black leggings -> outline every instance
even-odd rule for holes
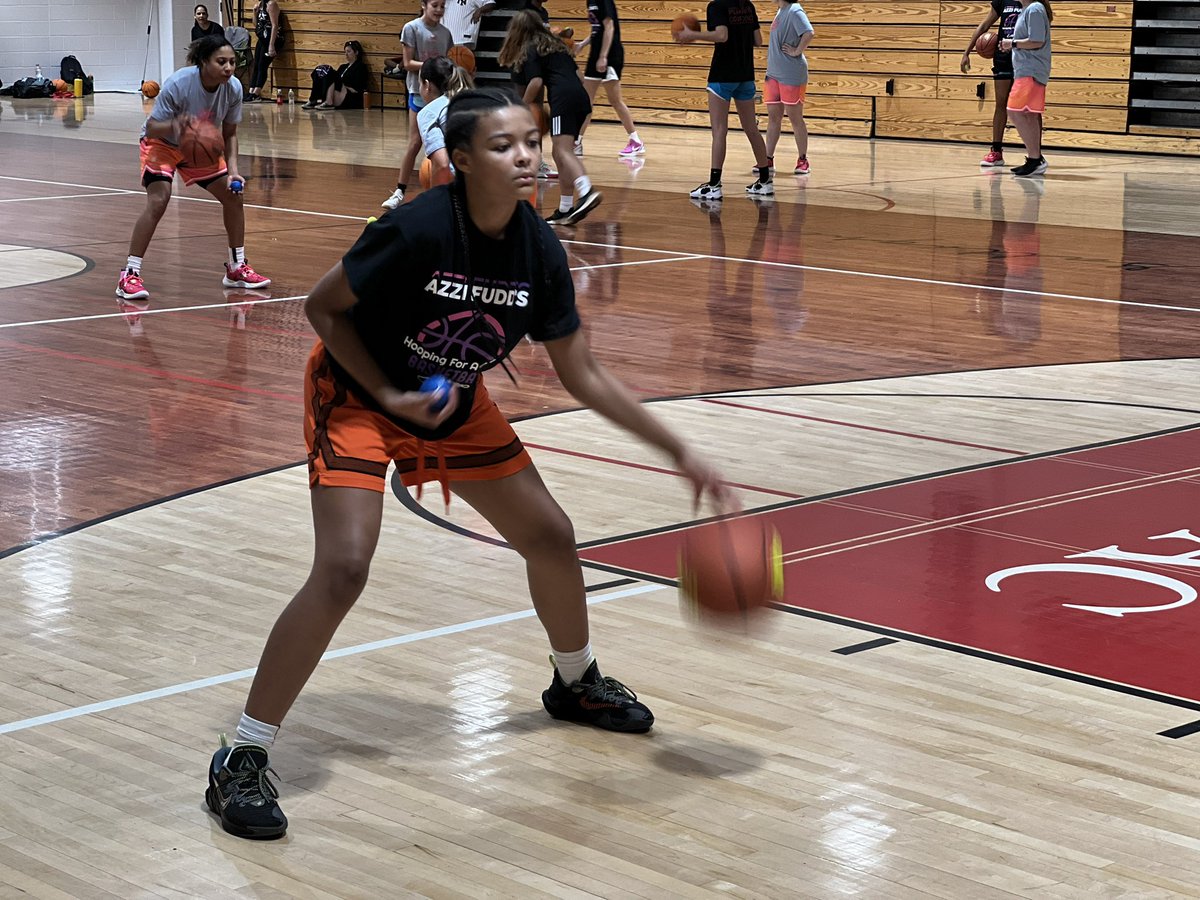
[[[273,60],[268,54],[270,40],[259,39],[256,45],[250,90],[257,92],[265,85],[269,68]],[[283,49],[278,40],[275,45],[277,54]]]
[[[310,103],[321,102],[325,101],[329,87],[337,85],[337,75],[336,71],[323,72],[319,73],[315,70],[311,73],[312,89],[309,101]]]

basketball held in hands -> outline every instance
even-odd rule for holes
[[[696,32],[701,31],[699,20],[695,15],[689,14],[684,14],[675,18],[671,24],[671,32],[673,37],[677,38],[684,28]]]
[[[974,50],[982,59],[992,59],[997,51],[999,38],[996,32],[987,32],[979,37],[975,43]]]

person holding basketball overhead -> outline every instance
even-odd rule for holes
[[[565,250],[527,201],[535,189],[540,135],[528,108],[507,89],[461,91],[449,104],[445,140],[457,173],[455,183],[434,188],[367,227],[352,249],[311,289],[304,308],[319,338],[307,361],[306,429],[316,554],[307,581],[282,613],[270,633],[231,747],[221,745],[209,763],[206,801],[227,832],[244,837],[269,838],[283,836],[288,825],[268,773],[268,755],[283,721],[365,584],[380,532],[388,465],[394,461],[406,486],[436,480],[487,519],[525,562],[531,597],[553,652],[554,673],[541,701],[550,716],[617,732],[640,733],[651,729],[655,717],[630,689],[599,670],[590,642],[584,582],[571,521],[550,494],[519,438],[489,395],[483,374],[501,363],[527,334],[541,342],[564,387],[580,402],[669,456],[698,499],[708,493],[721,505],[730,498],[717,473],[640,404],[592,354],[581,327]],[[439,412],[440,395],[420,391],[423,376],[446,375],[457,385]]]
[[[759,179],[745,189],[750,197],[770,196],[775,193],[764,140],[758,128],[755,108],[754,49],[763,43],[758,17],[752,0],[712,0],[707,7],[707,30],[700,31],[683,24],[673,32],[676,41],[682,43],[704,41],[714,43],[714,48],[708,78],[708,106],[712,135],[710,179],[690,192],[690,198],[702,200],[720,200],[723,196],[721,177],[727,150],[729,105],[734,102],[740,123],[753,151]]]
[[[1050,75],[1052,58],[1050,28],[1053,15],[1049,0],[1021,0],[1023,7],[1015,25],[1012,38],[1000,40],[999,49],[1013,54],[1014,80],[1007,104],[1008,114],[1026,147],[1026,162],[1010,170],[1017,177],[1027,177],[1044,174],[1048,165],[1041,152],[1042,119],[1045,109],[1045,95]]]
[[[998,48],[991,60],[995,98],[992,126],[992,141],[990,149],[980,162],[981,168],[998,168],[1004,166],[1003,149],[1004,130],[1007,124],[1007,100],[1013,84],[1013,59],[1011,51],[1002,51]],[[971,71],[971,53],[977,42],[998,20],[1000,40],[1010,39],[1023,6],[1019,0],[991,0],[989,9],[980,25],[974,31],[960,62],[960,69],[965,75]]]
[[[143,259],[160,220],[170,201],[174,176],[177,170],[187,185],[199,184],[222,204],[224,224],[229,241],[229,257],[225,264],[224,287],[260,289],[269,286],[271,280],[260,275],[246,261],[244,244],[245,222],[237,155],[237,129],[242,117],[242,86],[233,76],[236,54],[224,36],[209,36],[192,43],[187,56],[188,66],[168,76],[142,129],[140,140],[142,183],[147,193],[147,205],[134,226],[126,268],[120,274],[116,291],[118,299],[139,300],[150,297],[141,277]]]
[[[561,39],[547,29],[532,9],[517,11],[511,18],[504,42],[498,54],[498,64],[514,71],[513,82],[524,86],[522,101],[531,108],[536,104],[544,85],[549,100],[551,144],[560,182],[560,206],[546,220],[553,225],[573,226],[586,217],[602,201],[602,195],[593,186],[581,162],[573,153],[573,145],[591,109],[591,104],[580,82],[574,59]]]

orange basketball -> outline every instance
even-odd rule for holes
[[[701,31],[699,20],[695,15],[689,14],[684,14],[675,18],[671,24],[671,32],[673,36],[677,36],[684,28],[694,31]]]
[[[179,139],[179,150],[186,164],[198,168],[205,168],[217,165],[222,158],[224,149],[224,139],[220,129],[211,121],[200,119],[191,119],[181,129]]]
[[[158,82],[151,80],[142,82],[141,91],[146,98],[154,98],[160,93],[160,86]]]
[[[999,39],[997,33],[993,32],[986,32],[977,39],[974,48],[975,52],[983,59],[992,59],[996,53]]]
[[[574,30],[569,26],[565,27],[553,26],[550,29],[551,33],[555,35],[561,39],[565,45],[569,53],[574,55],[576,42],[573,38]]]
[[[433,174],[433,165],[431,159],[427,158],[422,162],[419,171],[419,181],[423,189],[428,189],[435,185],[448,184],[453,180],[453,175],[449,167],[441,169],[435,180]]]
[[[781,540],[777,531],[755,516],[718,520],[689,530],[685,534],[679,554],[679,585],[682,606],[697,618],[718,623],[746,619],[783,597],[783,565]]]
[[[463,69],[470,74],[474,75],[476,71],[476,62],[474,52],[469,48],[462,45],[456,45],[450,49],[446,55],[456,65]]]
[[[63,79],[54,79],[52,83],[56,93],[63,93],[72,90]]]

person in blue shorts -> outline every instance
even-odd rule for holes
[[[674,36],[679,43],[706,41],[715,44],[708,79],[708,108],[712,130],[711,169],[709,180],[689,193],[693,199],[718,200],[723,197],[721,177],[727,149],[728,117],[731,102],[735,105],[740,123],[754,153],[759,178],[745,189],[748,196],[755,197],[772,196],[774,191],[764,140],[758,128],[756,116],[756,91],[753,54],[755,48],[764,45],[756,10],[751,0],[712,0],[707,7],[706,30],[696,31],[685,27]]]

